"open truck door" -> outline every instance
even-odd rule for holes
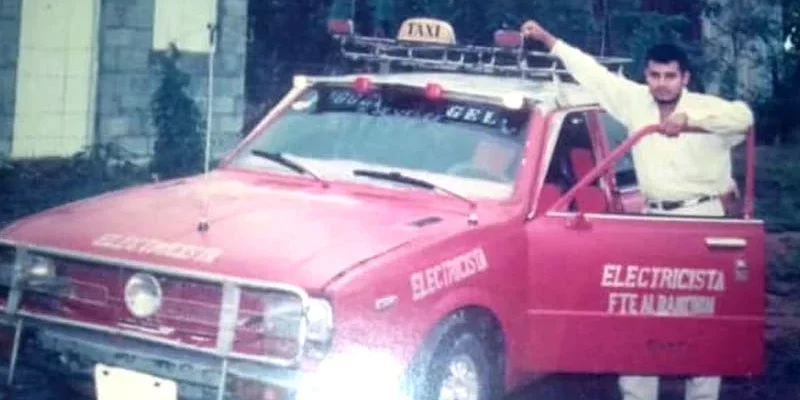
[[[747,173],[743,214],[729,217],[658,216],[617,212],[611,207],[581,208],[580,198],[603,198],[599,186],[591,186],[644,136],[656,133],[658,127],[650,126],[633,135],[597,165],[549,207],[544,208],[528,222],[527,233],[530,247],[528,357],[532,368],[543,371],[672,375],[703,375],[748,376],[762,373],[764,368],[765,234],[763,222],[753,217],[753,182],[754,138],[752,130],[747,138]],[[546,180],[539,191],[541,200],[544,193],[554,191]]]

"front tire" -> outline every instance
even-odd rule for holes
[[[422,354],[417,360],[417,366],[414,373],[415,379],[413,400],[495,400],[501,391],[502,380],[498,368],[498,355],[492,344],[495,333],[483,324],[456,317],[455,321],[451,320],[441,326],[441,335],[433,336],[439,338],[431,343],[433,350]]]
[[[491,379],[492,373],[486,350],[476,336],[466,331],[440,349],[441,353],[435,357],[430,370],[430,384],[427,392],[431,400],[490,400],[492,382]]]

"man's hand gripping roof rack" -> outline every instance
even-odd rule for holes
[[[396,39],[355,35],[352,20],[328,20],[328,31],[339,41],[342,55],[350,60],[377,63],[381,66],[381,71],[388,72],[391,65],[433,70],[515,76],[532,79],[548,79],[561,82],[562,76],[574,80],[556,56],[544,52],[525,50],[522,36],[519,31],[499,30],[494,33],[494,46],[457,45],[453,28],[448,22],[427,18],[412,18],[404,21],[399,29]],[[607,67],[617,67],[617,73],[622,74],[624,64],[630,63],[631,59],[610,57],[597,57],[596,60]]]

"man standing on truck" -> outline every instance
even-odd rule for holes
[[[728,101],[714,96],[691,92],[687,88],[690,77],[687,55],[679,48],[668,43],[651,47],[646,56],[646,85],[636,83],[610,71],[590,56],[551,34],[535,21],[529,20],[522,25],[521,32],[524,37],[537,40],[562,61],[565,67],[580,84],[597,97],[601,106],[628,129],[630,135],[646,126],[659,124],[662,135],[648,135],[631,149],[640,190],[647,199],[644,213],[722,217],[726,214],[722,199],[730,189],[733,181],[731,169],[730,149],[743,141],[753,121],[753,114],[748,105],[741,101]],[[655,400],[658,396],[658,376],[620,376],[619,384],[624,400]],[[721,381],[720,376],[691,377],[686,383],[686,400],[718,399]],[[706,134],[679,134],[688,130],[701,131]]]

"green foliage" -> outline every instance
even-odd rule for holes
[[[460,43],[487,45],[492,43],[494,31],[500,28],[517,29],[526,19],[533,18],[538,20],[567,40],[580,46],[586,46],[597,31],[592,19],[591,10],[586,0],[564,0],[557,2],[542,0],[501,0],[468,2],[449,0],[418,0],[404,1],[394,0],[395,13],[391,25],[395,30],[405,18],[420,16],[429,16],[446,20],[452,23]]]
[[[794,0],[784,0],[784,31],[786,37],[793,48],[786,53],[782,63],[782,79],[778,82],[775,98],[771,99],[775,104],[775,111],[779,113],[781,122],[779,128],[783,134],[779,139],[780,143],[800,144],[800,113],[796,112],[800,109],[800,1]]]
[[[760,93],[744,93],[738,85],[736,77],[739,73],[740,65],[731,60],[738,60],[745,56],[758,64],[773,67],[781,63],[779,46],[782,36],[782,24],[778,14],[781,0],[761,0],[758,7],[754,7],[751,0],[703,0],[703,15],[707,17],[708,27],[711,33],[707,39],[706,48],[707,52],[706,57],[709,70],[721,71],[723,78],[722,95],[728,97],[747,97],[751,99],[759,97]],[[753,46],[762,46],[766,52],[752,52]]]
[[[702,52],[699,46],[684,39],[685,33],[690,28],[690,21],[684,16],[666,15],[654,12],[628,11],[613,11],[611,16],[612,36],[619,38],[627,38],[617,53],[632,58],[633,62],[628,69],[628,76],[640,82],[644,80],[645,58],[647,50],[654,45],[661,43],[673,43],[684,49],[689,55],[695,74],[703,68],[702,57]]]
[[[758,133],[759,143],[768,145],[787,146],[795,146],[800,145],[800,114],[796,111],[800,109],[800,74],[795,73],[791,75],[777,78],[773,91],[773,96],[760,98],[751,103],[756,116],[756,129]]]
[[[800,112],[800,78],[800,41],[800,2],[793,0],[783,0],[783,21],[782,25],[775,21],[764,22],[763,12],[753,12],[752,16],[745,18],[740,16],[737,23],[745,27],[741,30],[748,34],[763,35],[766,31],[778,41],[773,57],[762,61],[770,66],[773,79],[772,96],[758,96],[753,102],[760,143],[781,146],[793,146],[800,145]],[[783,49],[787,42],[793,45],[795,49]],[[736,72],[730,68],[729,73]],[[769,0],[769,4],[777,0]]]
[[[756,160],[761,164],[757,173],[756,200],[756,213],[764,219],[770,231],[800,231],[800,161],[786,152],[780,152],[785,155],[778,159]]]
[[[356,12],[362,13],[364,0],[350,0],[326,0],[280,0],[262,1],[248,1],[248,31],[246,79],[246,97],[251,104],[258,104],[260,109],[265,110],[273,105],[290,88],[293,74],[323,74],[328,66],[335,67],[336,48],[327,31],[327,21],[328,17],[341,18],[352,18]]]
[[[5,190],[0,190],[0,228],[19,218],[56,206],[107,192],[137,185],[148,181],[148,170],[131,162],[132,155],[112,144],[98,144],[70,158],[49,158],[25,160],[6,160],[0,167],[0,186]]]
[[[794,0],[783,0],[784,14],[784,29],[793,45],[795,50],[795,56],[800,50],[800,1]]]
[[[755,216],[765,221],[766,229],[771,232],[782,232],[793,231],[800,232],[800,160],[797,156],[800,147],[794,146],[761,146],[756,149],[755,163]],[[746,149],[744,144],[735,149],[732,155],[735,179],[743,191],[745,187],[746,169]]]
[[[196,174],[203,170],[204,144],[204,129],[202,116],[193,99],[186,93],[186,89],[190,82],[190,76],[179,69],[178,62],[180,55],[174,44],[171,49],[160,57],[161,75],[161,82],[159,87],[154,93],[151,99],[151,109],[153,122],[157,130],[157,136],[151,168],[153,173],[157,174],[161,179],[168,179]]]

